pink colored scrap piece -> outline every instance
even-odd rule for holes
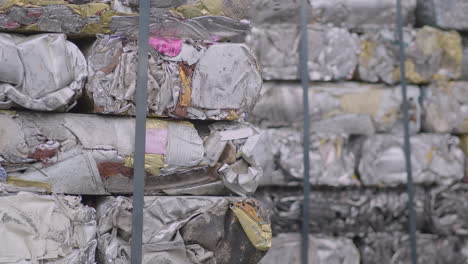
[[[150,154],[166,154],[167,150],[168,136],[168,130],[166,129],[147,129],[146,132],[146,136],[145,153]]]
[[[149,45],[153,47],[156,51],[166,56],[173,57],[177,56],[181,51],[183,42],[184,41],[180,39],[164,38],[160,38],[150,37],[149,40]]]

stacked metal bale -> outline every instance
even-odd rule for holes
[[[4,237],[0,251],[0,263],[130,263],[130,258],[135,124],[135,95],[138,63],[138,1],[84,1],[0,0],[0,232]],[[155,1],[151,1],[150,45],[148,75],[148,90],[145,157],[146,182],[144,204],[143,263],[258,263],[271,246],[272,235],[269,214],[264,205],[253,198],[268,162],[265,152],[266,134],[244,120],[258,101],[263,83],[255,55],[241,39],[251,30],[250,22],[244,18],[251,5],[250,1],[196,0]]]
[[[310,211],[310,263],[410,263],[406,183],[407,179],[403,146],[403,122],[398,45],[396,30],[396,1],[309,0],[308,51],[308,65],[311,82],[309,92],[311,130],[310,135],[310,182],[312,190],[310,201],[303,201],[301,184],[303,175],[302,123],[304,119],[298,66],[299,20],[299,1],[256,0],[249,14],[256,26],[245,40],[257,55],[265,82],[257,105],[248,120],[266,130],[267,162],[258,197],[270,205],[274,237],[272,249],[261,263],[299,263],[299,245],[302,220],[301,206],[308,206]],[[417,218],[418,246],[421,263],[467,263],[466,206],[468,202],[467,184],[465,184],[468,123],[468,102],[467,59],[462,31],[468,31],[467,2],[459,0],[414,0],[402,2],[408,90],[412,171],[416,188],[414,204]]]

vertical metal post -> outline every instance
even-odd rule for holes
[[[133,182],[134,186],[133,197],[132,224],[131,259],[131,264],[141,264],[142,260],[142,241],[143,219],[144,194],[145,176],[146,178],[144,163],[145,165],[145,132],[146,126],[147,104],[148,63],[149,41],[149,0],[139,0],[139,27],[138,52],[137,87],[135,96],[136,108],[135,144],[134,165],[134,173]]]
[[[310,128],[309,105],[308,96],[309,84],[308,61],[308,34],[307,30],[308,20],[308,0],[301,0],[300,17],[301,22],[300,31],[301,29],[299,48],[300,77],[303,90],[303,114],[304,118],[303,131],[303,153],[304,161],[303,190],[304,194],[302,206],[302,237],[301,254],[302,264],[308,264],[309,232],[309,206],[308,206],[310,194],[310,185],[309,176],[310,166],[309,162]]]
[[[397,31],[399,40],[400,66],[401,83],[403,100],[404,135],[404,148],[407,176],[407,189],[409,200],[408,199],[409,222],[410,243],[412,264],[417,264],[418,262],[416,240],[416,219],[413,202],[414,200],[414,187],[412,174],[411,153],[409,122],[409,112],[408,108],[406,75],[405,64],[406,59],[404,43],[403,32],[402,11],[401,0],[397,0]]]

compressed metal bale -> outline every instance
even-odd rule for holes
[[[87,3],[75,5],[68,2],[59,0],[55,1],[33,0],[13,0],[0,2],[0,30],[4,31],[25,32],[48,32],[63,33],[83,37],[88,36],[92,36],[98,33],[105,34],[110,34],[110,24],[112,16],[130,15],[129,14],[120,12],[113,10],[111,5],[103,3]]]
[[[349,29],[358,30],[371,28],[394,27],[396,24],[396,2],[391,0],[377,1],[373,0],[369,1],[355,0],[315,0],[309,1],[308,11],[309,23],[331,24],[335,26]],[[300,1],[294,0],[289,1],[273,0],[254,0],[253,5],[248,14],[248,18],[252,20],[255,24],[269,24],[286,23],[299,24],[299,15]],[[416,6],[416,0],[402,1],[402,11],[403,25],[413,25],[415,18],[414,13]]]
[[[87,74],[86,61],[81,51],[62,34],[42,34],[30,36],[23,36],[4,33],[0,33],[0,56],[3,60],[0,64],[0,109],[6,109],[17,107],[43,111],[67,111],[75,105],[77,99],[81,96]]]
[[[411,149],[412,171],[413,180],[415,184],[430,185],[434,184],[447,185],[462,180],[464,176],[465,155],[460,148],[460,142],[459,138],[446,134],[419,134],[410,137]],[[407,184],[407,176],[405,163],[404,146],[403,137],[394,135],[379,134],[370,136],[365,139],[360,150],[361,155],[359,158],[359,173],[360,179],[363,185],[372,186],[395,186]]]
[[[462,41],[460,35],[454,31],[443,31],[430,27],[426,26],[420,29],[404,28],[404,42],[407,47],[405,50],[407,58],[405,63],[407,82],[417,84],[427,83],[436,80],[455,80],[461,78],[461,71],[463,54],[462,47]],[[357,74],[357,79],[368,82],[383,82],[389,84],[394,84],[400,81],[399,59],[397,35],[395,30],[385,29],[379,30],[369,30],[360,37],[361,47],[359,58]]]
[[[352,236],[375,232],[393,232],[397,231],[406,232],[409,220],[407,207],[408,196],[404,189],[400,190],[390,189],[331,189],[312,189],[308,205],[310,214],[309,223],[309,232],[329,235]],[[302,189],[298,187],[289,188],[260,188],[254,196],[265,203],[268,209],[273,212],[271,219],[274,233],[300,232],[302,219],[302,208],[303,198]],[[427,227],[428,216],[427,207],[427,196],[424,190],[416,187],[414,200],[414,204],[417,222],[416,223],[417,229],[421,230]]]
[[[466,14],[468,11],[468,3],[463,0],[418,0],[417,3],[416,16],[418,24],[424,25],[428,25],[437,27],[441,28],[462,31],[468,31],[468,21],[466,18]]]
[[[309,246],[308,255],[309,263],[320,264],[360,264],[360,257],[359,252],[352,240],[341,237],[330,237],[319,235],[309,235]],[[258,264],[282,264],[286,263],[291,264],[300,264],[301,262],[300,256],[301,240],[301,235],[298,233],[281,233],[273,238],[272,248]]]
[[[259,97],[262,85],[262,81],[253,53],[243,44],[224,43],[204,44],[171,39],[150,38],[151,51],[149,60],[148,85],[148,110],[151,115],[193,119],[232,120],[241,119],[250,112]],[[86,87],[87,96],[90,102],[87,107],[91,112],[118,114],[135,114],[135,102],[134,94],[136,89],[137,69],[137,42],[113,36],[100,35],[87,54],[89,78]]]
[[[95,252],[97,244],[96,235],[97,228],[96,223],[96,214],[95,209],[82,205],[79,197],[51,195],[41,195],[25,192],[21,192],[16,194],[10,193],[0,195],[0,233],[3,238],[0,247],[0,263],[58,263],[81,264],[95,263]]]
[[[246,34],[250,31],[251,27],[249,21],[233,19],[225,16],[219,16],[207,14],[202,16],[196,16],[192,18],[184,19],[174,17],[172,13],[166,9],[152,9],[150,13],[150,37],[167,38],[186,39],[198,41],[221,42],[221,41],[238,42],[242,42]],[[116,16],[112,17],[111,27],[111,31],[116,35],[128,37],[136,40],[138,36],[138,22],[139,16]]]
[[[459,183],[452,186],[446,186],[434,189],[430,191],[431,199],[430,197],[431,213],[431,230],[433,233],[451,236],[452,235],[464,236],[468,235],[468,224],[466,220],[468,216],[468,185],[463,183]]]
[[[150,7],[150,11],[155,11],[155,9],[168,9],[174,17],[182,19],[188,19],[207,15],[224,16],[233,19],[239,20],[244,18],[247,11],[251,6],[251,0],[162,0],[149,0]],[[137,13],[139,9],[139,0],[117,0],[113,2],[113,8],[119,11],[132,12]]]
[[[86,194],[132,193],[132,186],[135,119],[131,118],[74,114],[54,114],[19,112],[2,112],[0,116],[0,168],[3,167],[7,177],[6,182],[13,185],[36,187],[40,186],[57,193]],[[259,144],[262,138],[260,131],[247,123],[229,122],[218,122],[213,124],[170,121],[148,118],[146,126],[145,167],[147,175],[145,192],[150,193],[212,195],[226,194],[228,189],[237,194],[250,194],[254,192],[263,173]]]
[[[345,29],[323,25],[308,25],[308,32],[309,36],[308,40],[309,54],[308,62],[310,79],[314,81],[349,80],[352,78],[358,62],[359,51],[360,49],[358,36]],[[299,80],[298,64],[299,60],[299,55],[298,46],[300,35],[299,25],[291,24],[277,24],[273,25],[264,25],[260,27],[252,29],[252,33],[247,36],[245,41],[254,51],[258,59],[262,69],[262,75],[265,80]]]
[[[356,135],[380,133],[401,132],[403,127],[402,116],[402,96],[400,87],[387,87],[375,84],[364,84],[352,82],[345,82],[341,83],[311,83],[309,92],[310,110],[310,119],[313,124],[311,132],[342,134],[352,134]],[[264,82],[260,98],[248,120],[253,123],[262,127],[270,127],[291,126],[300,127],[303,123],[302,89],[299,83],[273,82]],[[408,86],[408,95],[411,132],[415,133],[420,130],[420,119],[421,111],[419,103],[420,89],[415,86]]]
[[[341,186],[345,186],[360,185],[354,170],[356,161],[350,146],[348,136],[344,135],[322,134],[310,134],[310,147],[309,154],[311,167],[309,172],[310,176],[310,183],[314,185]],[[300,131],[288,128],[279,128],[266,130],[266,143],[271,153],[265,154],[269,156],[267,165],[264,169],[264,174],[259,185],[267,186],[271,185],[275,186],[296,185],[303,180],[303,136]]]
[[[402,233],[377,233],[366,236],[361,242],[355,242],[360,251],[361,259],[361,263],[366,264],[382,263],[383,264],[396,264],[411,263],[411,253],[409,235]],[[449,237],[440,237],[436,235],[417,233],[417,245],[418,259],[419,263],[433,264],[446,263],[462,264],[468,262],[468,257],[466,253],[466,243],[463,238],[453,236]]]
[[[243,200],[239,198],[217,197],[167,197],[145,196],[143,212],[142,263],[193,264],[203,263],[232,264],[257,264],[271,246],[271,230],[267,212],[253,200]],[[100,263],[129,263],[131,236],[131,221],[132,201],[126,197],[109,197],[98,200],[98,252],[97,256]],[[257,250],[252,241],[263,242],[265,247]],[[251,219],[246,222],[247,218]]]
[[[468,82],[441,82],[437,83],[434,83],[424,88],[423,105],[424,120],[423,125],[423,130],[428,132],[443,133],[464,133],[468,132]]]

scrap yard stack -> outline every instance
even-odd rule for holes
[[[308,206],[310,213],[308,222],[310,233],[309,263],[392,263],[411,263],[408,229],[408,196],[406,192],[407,176],[405,164],[403,133],[402,93],[400,84],[399,49],[396,28],[396,1],[309,0],[308,48],[310,123],[310,184],[312,189],[310,199],[304,203],[301,184],[303,175],[303,153],[302,126],[304,120],[299,72],[299,11],[300,1],[256,0],[249,15],[255,26],[245,40],[255,53],[261,66],[264,83],[259,101],[248,120],[265,130],[269,158],[256,196],[272,209],[273,246],[260,264],[300,263],[302,206]],[[467,213],[468,191],[465,160],[468,142],[468,77],[468,54],[463,32],[468,31],[468,2],[463,0],[402,0],[403,33],[406,56],[405,66],[408,85],[409,119],[412,171],[415,187],[414,207],[416,212],[417,244],[420,263],[468,263]]]
[[[135,94],[137,80],[138,30],[138,1],[86,1],[0,0],[0,233],[3,237],[0,248],[0,263],[130,263],[132,236],[132,204],[135,127]],[[271,247],[272,234],[269,213],[264,205],[253,198],[268,162],[266,134],[245,120],[259,99],[263,80],[254,52],[242,41],[252,28],[249,20],[245,19],[251,1],[189,0],[151,1],[145,158],[146,179],[143,218],[143,263],[191,264],[206,263],[258,263]]]

